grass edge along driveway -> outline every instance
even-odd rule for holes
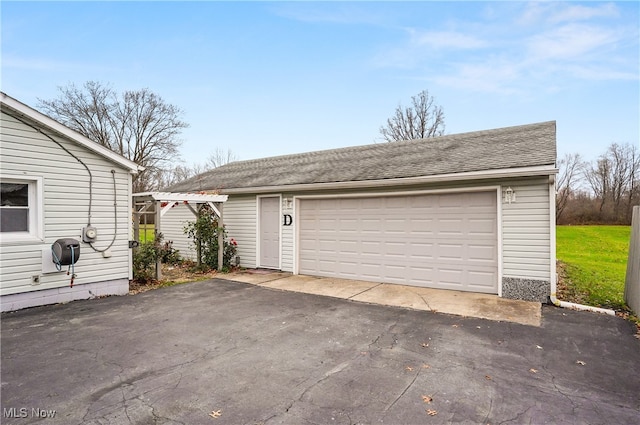
[[[624,288],[631,228],[630,226],[594,225],[581,225],[579,226],[557,226],[557,239],[556,256],[558,260],[565,264],[565,273],[572,291],[581,294],[582,302],[590,305],[621,310],[625,309],[624,294]]]

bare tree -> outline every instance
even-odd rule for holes
[[[228,163],[236,161],[239,159],[235,153],[233,153],[231,149],[224,150],[218,147],[209,157],[205,166],[209,169],[217,168]]]
[[[583,167],[583,162],[579,153],[569,154],[568,152],[558,163],[559,173],[556,185],[556,222],[560,219],[575,188],[579,182],[580,178],[580,171]]]
[[[229,149],[225,150],[221,148],[216,148],[215,150],[204,163],[196,163],[189,165],[182,163],[165,169],[159,170],[151,175],[152,182],[149,183],[150,189],[155,190],[160,190],[169,187],[182,181],[197,175],[234,161],[238,160],[238,156]]]
[[[148,190],[160,190],[178,183],[194,175],[191,168],[183,164],[179,164],[172,167],[154,170],[154,172],[149,175],[150,180],[147,184]]]
[[[594,163],[589,163],[585,164],[584,175],[595,197],[600,200],[599,205],[599,210],[602,215],[605,204],[610,194],[610,188],[611,184],[610,177],[611,164],[609,158],[602,154]]]
[[[400,105],[397,107],[393,116],[387,120],[387,125],[380,128],[380,133],[387,142],[428,138],[443,135],[445,127],[443,110],[440,106],[436,105],[433,97],[429,95],[429,91],[425,90],[416,95],[411,97],[411,106],[407,107]]]
[[[134,181],[134,191],[148,190],[152,184],[155,175],[179,155],[178,149],[181,143],[178,137],[181,131],[189,125],[181,120],[182,111],[177,107],[167,103],[159,96],[145,88],[137,91],[126,91],[120,95],[110,87],[98,82],[88,81],[81,88],[71,84],[65,87],[59,87],[60,95],[58,99],[48,100],[39,99],[39,108],[46,114],[93,140],[146,168]]]
[[[620,214],[620,204],[629,185],[629,180],[631,173],[631,167],[632,165],[629,157],[630,151],[630,145],[622,146],[615,143],[608,148],[607,152],[612,166],[611,171],[610,185],[611,189],[611,196],[613,204],[613,213],[615,218],[618,218]]]
[[[630,167],[628,192],[626,217],[626,221],[630,223],[632,219],[632,211],[634,205],[640,205],[640,150],[637,145],[631,145],[629,155]]]
[[[640,201],[639,179],[640,173],[640,154],[637,147],[629,144],[623,145],[612,143],[606,152],[598,157],[595,163],[587,164],[584,169],[584,174],[595,198],[598,202],[600,221],[607,222],[625,223],[630,221],[630,212],[633,204]]]

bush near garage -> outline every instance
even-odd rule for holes
[[[205,205],[199,209],[197,220],[187,223],[184,228],[184,232],[191,241],[197,253],[197,258],[196,271],[206,271],[218,268],[218,238],[219,232],[223,232],[224,248],[222,270],[227,272],[232,266],[231,261],[236,256],[237,248],[237,242],[233,239],[227,240],[227,234],[225,228],[218,226],[218,220],[213,210],[209,206]]]
[[[153,240],[149,240],[141,243],[136,249],[133,254],[133,274],[134,280],[140,283],[145,283],[155,279],[155,269],[157,260],[160,259],[161,263],[175,265],[182,263],[182,259],[178,251],[172,247],[172,241],[165,242],[162,233],[158,233]]]

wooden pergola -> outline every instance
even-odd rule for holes
[[[223,204],[229,196],[225,195],[198,193],[149,192],[133,193],[133,218],[134,240],[139,241],[140,218],[152,214],[155,219],[155,235],[161,232],[161,228],[162,216],[174,206],[180,204],[186,205],[193,214],[197,217],[200,206],[205,204],[211,207],[218,219],[218,226],[223,227]],[[218,270],[221,270],[223,264],[224,242],[224,236],[223,232],[218,232]],[[156,279],[161,279],[161,266],[159,258],[156,264]]]

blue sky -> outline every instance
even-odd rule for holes
[[[399,103],[408,104],[412,96],[427,88],[444,110],[447,134],[556,120],[559,157],[568,152],[580,152],[588,159],[595,159],[611,142],[640,144],[640,91],[639,2],[541,2],[134,2],[1,2],[2,91],[29,105],[57,97],[57,87],[92,80],[111,84],[117,91],[148,88],[182,109],[190,127],[183,132],[182,156],[186,163],[202,162],[217,148],[230,149],[241,159],[245,159],[381,142],[379,130]]]

